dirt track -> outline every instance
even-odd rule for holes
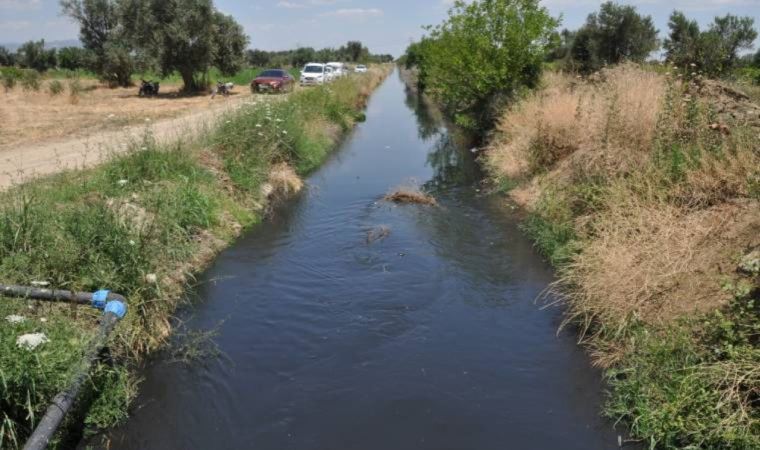
[[[14,184],[45,175],[76,168],[91,167],[127,150],[127,143],[142,139],[145,135],[146,131],[150,131],[158,142],[169,142],[174,140],[191,138],[214,123],[222,113],[251,99],[250,95],[226,99],[211,107],[200,112],[183,115],[179,117],[126,127],[116,130],[98,132],[84,137],[61,139],[8,148],[0,150],[0,190],[6,189]]]

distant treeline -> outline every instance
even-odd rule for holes
[[[246,51],[249,41],[242,27],[234,18],[219,11],[211,0],[177,0],[170,2],[162,0],[60,0],[62,13],[80,24],[80,39],[84,48],[68,47],[57,49],[46,49],[44,40],[25,42],[15,54],[0,46],[0,66],[16,66],[43,72],[54,68],[92,71],[103,81],[113,85],[127,86],[132,84],[132,74],[150,72],[165,76],[177,73],[182,77],[185,91],[203,90],[209,84],[209,72],[212,67],[218,69],[223,75],[230,76],[240,71],[247,63],[257,67],[270,66],[300,66],[311,61],[377,62],[394,60],[391,55],[373,55],[361,42],[352,41],[337,49],[321,49],[303,48],[282,52]]]
[[[247,50],[246,57],[248,64],[255,67],[300,67],[310,62],[331,62],[329,61],[360,63],[381,63],[394,61],[394,57],[389,54],[373,54],[360,41],[350,41],[345,45],[338,48],[327,48],[316,50],[310,47],[303,47],[292,50],[279,51]]]

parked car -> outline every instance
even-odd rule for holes
[[[335,80],[338,76],[334,70],[331,66],[325,65],[325,79],[327,82],[331,82]]]
[[[300,83],[302,86],[307,85],[320,85],[328,81],[326,71],[326,67],[324,64],[316,63],[310,63],[305,65],[301,72]]]
[[[261,72],[251,83],[251,90],[253,93],[268,92],[288,92],[292,91],[295,85],[295,80],[286,70],[278,69],[271,69]]]
[[[365,65],[357,65],[354,70],[355,73],[366,73],[368,69],[367,68]]]
[[[340,78],[345,76],[349,74],[348,73],[344,64],[345,63],[337,62],[329,62],[328,61],[327,66],[333,69],[334,78]]]

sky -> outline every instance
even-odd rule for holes
[[[214,0],[218,9],[233,16],[245,29],[251,40],[250,47],[268,50],[281,50],[304,46],[319,48],[340,46],[349,40],[360,40],[374,53],[389,53],[399,57],[410,41],[417,39],[424,33],[421,26],[441,23],[454,0]],[[77,39],[79,27],[61,14],[58,0],[0,0],[0,43],[16,43],[43,38],[48,41]],[[617,2],[636,6],[640,12],[652,16],[663,38],[667,30],[668,17],[673,9],[679,9],[705,27],[717,15],[731,14],[754,17],[760,30],[760,0],[620,0]],[[542,4],[555,16],[562,16],[562,27],[574,29],[582,25],[587,15],[597,10],[603,0],[543,0]]]

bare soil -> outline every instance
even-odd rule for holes
[[[110,89],[93,82],[84,81],[84,91],[74,99],[67,90],[56,96],[49,95],[46,83],[39,92],[27,92],[18,87],[0,95],[0,190],[31,178],[64,170],[91,166],[128,149],[129,142],[140,141],[148,131],[158,142],[191,138],[212,124],[225,111],[260,96],[251,94],[246,86],[237,86],[232,96],[212,98],[208,95],[180,95],[178,86],[162,86],[160,95],[155,98],[140,98],[136,87]]]

